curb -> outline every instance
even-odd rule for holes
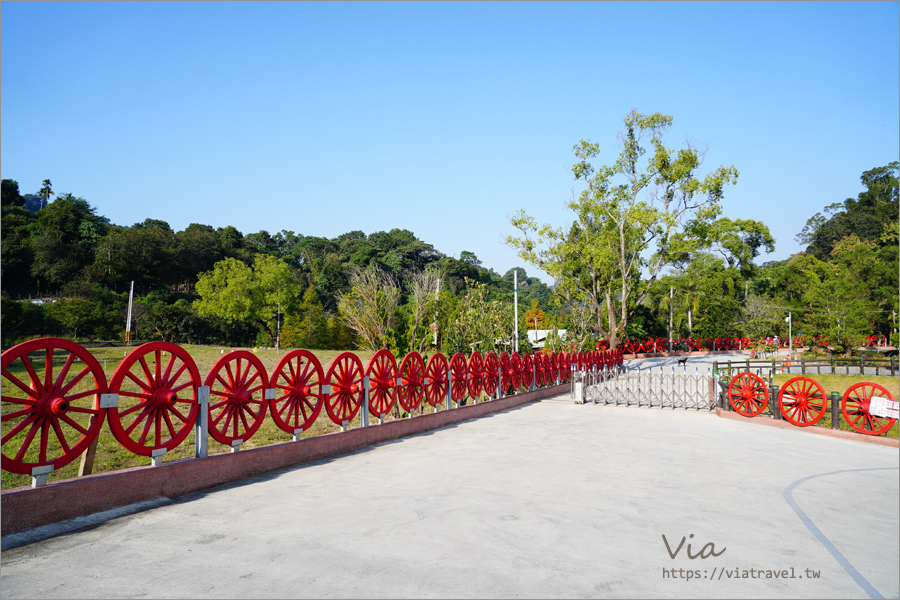
[[[900,439],[868,435],[846,431],[814,426],[804,427],[799,427],[785,421],[767,418],[746,417],[732,411],[727,411],[721,408],[715,408],[717,417],[783,429],[787,429],[848,440],[867,443],[889,447],[900,448]]]

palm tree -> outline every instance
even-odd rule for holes
[[[679,297],[682,309],[686,311],[688,320],[688,327],[689,337],[693,338],[692,331],[692,319],[693,313],[699,309],[699,304],[701,293],[697,280],[690,277],[684,277],[679,282],[677,288],[680,293]]]
[[[42,183],[42,187],[39,192],[39,194],[42,200],[41,209],[45,208],[49,201],[50,196],[55,195],[52,191],[52,184],[49,179],[45,179]]]

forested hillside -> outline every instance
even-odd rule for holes
[[[402,351],[490,349],[509,342],[512,331],[513,268],[502,275],[483,267],[474,253],[448,256],[406,229],[374,232],[351,231],[330,240],[291,231],[243,233],[233,226],[218,228],[196,223],[176,232],[165,221],[150,219],[128,226],[113,225],[85,200],[70,193],[55,194],[48,179],[39,191],[23,195],[16,180],[2,180],[2,334],[4,346],[32,337],[52,335],[81,340],[124,340],[129,286],[134,282],[133,339],[241,346],[255,345],[320,348],[386,347]],[[667,336],[671,325],[673,337],[787,335],[786,315],[793,313],[795,334],[828,335],[837,349],[871,332],[890,336],[896,327],[898,295],[898,162],[862,173],[862,193],[839,203],[823,198],[824,213],[812,216],[797,237],[809,248],[785,261],[756,264],[756,257],[776,244],[763,223],[718,217],[684,230],[651,277],[645,263],[632,273],[623,313],[628,317],[617,324],[616,338]],[[590,344],[609,333],[594,315],[606,308],[601,297],[593,306],[576,293],[580,267],[572,264],[571,281],[549,287],[518,267],[520,346],[528,328],[565,328],[574,344]]]

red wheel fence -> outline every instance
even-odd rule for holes
[[[365,367],[355,353],[341,352],[325,371],[315,355],[303,349],[285,353],[270,375],[257,355],[241,350],[230,352],[215,362],[203,380],[192,357],[180,346],[162,341],[142,344],[125,355],[108,380],[95,357],[77,343],[53,337],[24,342],[3,352],[2,469],[35,478],[39,482],[85,453],[97,441],[105,420],[116,442],[135,455],[150,457],[153,464],[185,442],[192,431],[205,432],[211,439],[236,451],[258,432],[269,414],[279,430],[298,438],[313,427],[324,409],[330,421],[343,428],[368,425],[369,418],[412,416],[425,402],[435,408],[493,399],[505,394],[568,382],[576,371],[609,371],[622,367],[624,354],[645,346],[659,353],[670,349],[666,338],[630,340],[614,349],[599,348],[578,353],[544,351],[534,354],[454,354],[449,361],[440,353],[433,355],[426,365],[419,353],[411,352],[399,362],[387,349],[375,353]],[[769,404],[769,391],[760,378],[747,372],[734,378],[728,387],[728,403],[747,417],[760,414],[766,407],[797,426],[815,425],[827,410],[828,400],[819,385],[804,377],[796,377],[783,386],[775,404]],[[855,431],[869,435],[883,434],[896,423],[897,405],[889,391],[875,384],[863,383],[850,388],[840,401],[844,419]],[[718,338],[714,340],[679,340],[675,345],[741,347],[752,341],[747,338]],[[206,436],[196,439],[196,456],[206,456]]]

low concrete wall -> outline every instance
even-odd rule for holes
[[[815,434],[891,447],[900,448],[900,439],[869,435],[859,433],[816,426],[798,427],[785,420],[774,419],[766,415],[754,417],[747,417],[733,411],[727,411],[721,408],[715,408],[716,416],[728,419],[747,422],[760,425],[785,429],[798,430]]]
[[[165,463],[159,467],[141,466],[54,482],[37,488],[21,487],[2,491],[0,495],[0,524],[3,534],[16,533],[68,519],[91,514],[161,497],[172,498],[253,476],[319,459],[355,451],[371,445],[439,428],[451,424],[516,407],[534,401],[567,392],[571,384],[562,384],[496,400],[345,431],[231,453],[213,455],[204,459],[181,459]]]

